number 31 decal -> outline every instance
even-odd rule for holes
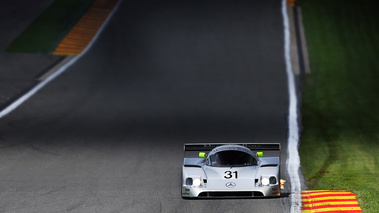
[[[227,174],[223,177],[227,179],[233,178],[233,175],[236,180],[238,177],[237,171],[231,172],[233,171],[226,171],[223,173]]]

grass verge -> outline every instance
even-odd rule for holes
[[[51,54],[55,49],[59,43],[64,37],[68,33],[81,17],[84,12],[90,7],[94,0],[55,0],[50,7],[47,8],[26,30],[13,41],[6,50],[8,52],[38,53],[46,53]]]
[[[301,0],[300,4],[302,8],[305,29],[310,57],[312,73],[306,76],[306,82],[302,89],[302,116],[304,131],[302,132],[300,150],[301,164],[307,186],[311,189],[325,189],[350,190],[357,194],[357,198],[364,212],[378,212],[379,206],[379,101],[379,64],[378,60],[379,52],[379,14],[377,10],[378,2],[374,0]]]

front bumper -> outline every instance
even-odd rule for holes
[[[280,197],[280,189],[279,185],[273,185],[262,187],[258,187],[242,189],[212,189],[208,188],[198,187],[183,185],[182,188],[182,197],[185,198],[243,198],[266,197]]]

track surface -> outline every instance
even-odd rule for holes
[[[9,212],[213,212],[288,212],[290,200],[286,196],[276,199],[210,200],[183,200],[180,195],[181,167],[183,159],[182,145],[188,141],[277,142],[282,143],[282,176],[286,179],[285,168],[287,132],[288,95],[283,50],[283,32],[281,11],[281,1],[275,0],[256,1],[224,2],[220,1],[156,2],[133,3],[124,1],[92,49],[65,73],[42,90],[14,112],[0,120],[0,211]]]

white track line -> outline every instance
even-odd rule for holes
[[[289,125],[288,148],[288,153],[287,168],[290,180],[291,190],[291,208],[290,213],[301,212],[301,187],[299,173],[300,163],[300,159],[298,151],[299,131],[297,119],[297,100],[295,83],[294,76],[292,69],[290,50],[290,28],[287,10],[286,0],[282,0],[282,10],[284,29],[284,39],[285,43],[284,45],[286,69],[288,81],[289,97]]]
[[[64,72],[72,65],[84,55],[85,55],[92,46],[97,39],[100,34],[108,23],[110,19],[118,8],[122,0],[119,0],[117,4],[110,14],[109,14],[107,18],[93,38],[87,46],[81,53],[74,57],[52,74],[42,81],[41,81],[34,87],[15,101],[0,112],[0,118],[4,117],[5,116],[14,110],[22,104],[36,93],[46,85],[53,80],[58,76]]]

